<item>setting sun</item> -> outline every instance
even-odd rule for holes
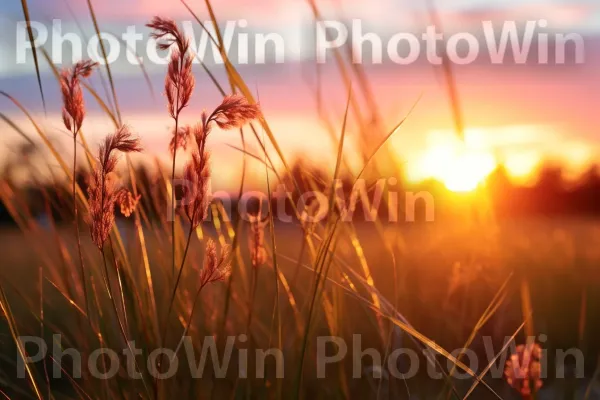
[[[491,153],[473,146],[469,146],[468,141],[464,142],[455,137],[435,135],[436,139],[423,153],[408,170],[409,179],[416,181],[431,178],[441,181],[449,190],[456,192],[467,192],[476,189],[497,166],[496,160]]]
[[[466,154],[458,155],[453,159],[449,165],[440,166],[440,177],[445,186],[450,190],[456,192],[464,192],[471,191],[477,188],[494,169],[496,165],[494,158],[490,154],[480,153],[468,153]]]

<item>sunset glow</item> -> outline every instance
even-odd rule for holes
[[[450,190],[456,192],[465,192],[475,190],[497,166],[495,158],[491,153],[474,145],[473,140],[469,140],[470,136],[464,141],[455,136],[439,133],[431,133],[432,142],[414,164],[409,165],[407,173],[410,180],[416,182],[426,179],[435,179],[441,182]]]
[[[0,397],[125,399],[294,398],[298,400],[329,397],[476,398],[580,398],[600,399],[598,335],[600,276],[600,67],[600,0],[307,0],[12,0],[0,2],[0,293]]]

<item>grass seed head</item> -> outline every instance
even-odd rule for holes
[[[201,287],[211,283],[224,280],[230,272],[231,267],[230,264],[231,255],[229,246],[223,246],[221,249],[220,255],[217,255],[217,251],[215,242],[209,238],[206,244],[203,269],[200,274],[200,283]]]
[[[175,148],[180,149],[187,150],[189,140],[192,135],[192,127],[188,126],[183,126],[185,127],[178,128],[177,132],[173,132],[173,135],[169,145],[169,149],[172,156],[175,152]]]
[[[209,202],[210,164],[210,154],[205,150],[201,156],[199,152],[194,152],[191,159],[187,164],[184,170],[184,177],[186,184],[184,191],[184,195],[186,202],[184,209],[186,215],[194,228],[207,218]]]
[[[86,78],[90,76],[93,68],[98,64],[89,60],[77,62],[71,69],[65,69],[61,72],[60,81],[63,104],[62,115],[63,122],[66,128],[76,136],[81,128],[85,114],[85,108],[83,96],[80,83],[80,78]]]
[[[139,198],[135,198],[124,189],[115,189],[114,172],[118,160],[115,151],[127,153],[142,151],[139,139],[133,135],[126,126],[122,126],[114,134],[108,135],[99,150],[98,161],[92,176],[92,181],[88,189],[90,215],[89,216],[90,230],[93,242],[101,250],[109,235],[115,220],[114,209],[116,204],[120,204],[123,214],[127,216],[132,213]]]
[[[172,118],[176,119],[183,108],[187,107],[191,98],[195,85],[195,80],[192,70],[192,63],[193,59],[189,51],[189,41],[180,30],[176,23],[172,20],[159,17],[154,17],[147,26],[153,30],[151,37],[157,40],[158,47],[162,50],[166,50],[174,47],[171,56],[165,81],[165,94],[167,98],[167,105],[169,113]]]
[[[211,119],[215,121],[220,128],[225,130],[234,128],[238,128],[251,121],[259,117],[260,113],[259,105],[255,104],[250,104],[244,96],[236,94],[225,97],[220,105],[214,111]]]

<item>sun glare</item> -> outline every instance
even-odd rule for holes
[[[454,192],[467,192],[475,190],[497,166],[496,160],[490,152],[477,148],[470,148],[469,145],[457,139],[448,139],[447,137],[442,140],[438,140],[428,147],[408,172],[410,180],[417,181],[429,178],[435,179],[441,182],[450,190]]]
[[[440,177],[442,181],[449,190],[456,192],[468,192],[476,189],[494,169],[496,165],[493,156],[483,153],[468,153],[457,155],[450,165],[446,166],[443,170],[440,170]]]

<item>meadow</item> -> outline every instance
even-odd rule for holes
[[[477,356],[477,364],[470,364],[492,389],[480,385],[469,395],[477,398],[520,398],[502,377],[482,373],[492,360],[502,372],[502,349],[508,336],[524,343],[522,285],[526,281],[531,299],[531,328],[536,336],[547,335],[544,347],[551,355],[555,349],[582,349],[585,364],[577,366],[575,358],[566,358],[564,379],[556,378],[558,363],[551,357],[548,362],[548,376],[537,398],[593,398],[597,395],[591,379],[596,369],[598,321],[598,277],[594,270],[600,256],[597,250],[600,237],[597,224],[586,220],[534,220],[502,223],[492,228],[487,224],[426,223],[409,227],[387,226],[380,230],[366,223],[341,227],[333,266],[323,290],[331,304],[315,313],[301,390],[301,396],[359,398],[463,398],[477,380],[470,378],[433,379],[422,351],[427,347],[401,328],[404,322],[443,349],[471,348]],[[271,268],[266,267],[256,272],[258,295],[252,296],[252,284],[240,269],[250,264],[249,250],[241,246],[240,258],[245,264],[234,265],[232,279],[206,288],[194,305],[204,240],[193,240],[177,303],[178,322],[173,318],[171,339],[163,346],[174,349],[185,330],[193,338],[247,333],[252,339],[249,343],[236,342],[227,376],[214,381],[209,361],[201,379],[192,379],[188,368],[181,367],[176,375],[162,382],[171,393],[192,397],[287,397],[292,395],[302,337],[315,274],[308,254],[301,255],[302,230],[297,226],[275,226],[278,269],[286,283],[277,295]],[[20,335],[43,336],[51,348],[52,334],[60,332],[63,348],[76,348],[95,338],[88,325],[81,326],[83,311],[69,301],[68,285],[75,286],[76,274],[62,273],[63,256],[77,252],[70,228],[62,226],[51,234],[60,236],[61,247],[47,241],[49,227],[25,234],[5,228],[2,238],[4,300],[18,321]],[[56,398],[88,397],[99,398],[105,393],[120,397],[138,391],[143,398],[143,384],[127,377],[124,360],[119,373],[107,383],[100,379],[69,380],[72,364],[67,356],[62,377],[48,380],[48,387]],[[373,378],[372,359],[366,355],[360,362],[360,374],[354,378],[352,347],[353,335],[361,335],[360,349],[375,348],[383,357],[395,348],[410,348],[419,354],[419,371],[407,380],[387,374],[381,379]],[[153,340],[147,324],[152,322],[146,306],[139,307],[126,282],[113,281],[114,290],[123,290],[122,299],[127,308],[128,338],[147,343],[142,349],[151,353]],[[240,349],[267,349],[275,346],[283,350],[283,378],[278,380],[275,362],[267,357],[265,379],[237,377]],[[170,279],[160,267],[169,261],[167,238],[147,233],[148,256],[158,300],[167,298]],[[3,391],[13,398],[33,395],[16,375],[16,350],[7,325],[3,329]],[[316,379],[317,335],[342,337],[349,347],[349,356],[326,367],[326,379]],[[125,348],[112,312],[106,294],[93,307],[102,317],[103,340],[119,353]],[[125,225],[122,229],[132,265],[144,265],[134,227]],[[100,266],[101,260],[90,239],[82,239],[86,265]],[[45,388],[44,365],[52,373],[53,363],[49,360],[30,364],[41,388]],[[449,374],[454,364],[434,351],[439,364],[432,370]],[[279,298],[277,320],[281,334],[281,343],[273,330],[275,298]],[[42,293],[39,288],[41,261],[58,269],[45,272]],[[136,270],[129,284],[142,286],[144,271]],[[350,238],[355,233],[364,251],[361,261]],[[400,359],[398,370],[409,373],[411,360]],[[99,273],[90,271],[90,281],[103,282]],[[218,239],[217,230],[207,226],[204,233]],[[187,353],[181,352],[179,366],[187,366]],[[576,378],[575,368],[585,368],[585,377]],[[249,304],[253,304],[254,316],[248,327]],[[195,341],[197,364],[202,341]],[[336,354],[336,347],[327,348],[326,355]],[[485,348],[485,336],[492,344],[491,351]],[[218,353],[221,358],[226,347],[221,342]],[[245,240],[248,233],[247,226],[240,234]],[[39,312],[43,300],[43,325]],[[365,280],[365,268],[373,274]],[[254,369],[252,354],[248,363]],[[378,308],[374,298],[383,303]]]
[[[143,141],[126,127],[127,115],[119,111],[109,68],[85,60],[67,69],[50,64],[61,89],[64,127],[72,142],[74,153],[64,156],[14,94],[0,93],[28,117],[38,136],[30,139],[19,126],[11,125],[32,146],[41,147],[55,168],[49,187],[40,185],[33,194],[5,173],[0,182],[0,199],[14,226],[0,229],[0,349],[0,395],[8,399],[221,398],[580,399],[600,398],[598,382],[600,282],[600,224],[593,218],[542,216],[499,217],[495,215],[484,183],[468,195],[434,194],[436,218],[428,222],[420,212],[415,222],[353,221],[335,200],[335,182],[343,178],[349,193],[363,177],[369,188],[378,178],[399,173],[386,155],[388,139],[399,130],[410,112],[385,128],[363,116],[376,114],[368,101],[368,86],[358,67],[351,70],[339,52],[339,69],[348,93],[343,121],[327,121],[339,146],[329,173],[296,166],[283,154],[252,90],[225,55],[219,31],[211,40],[221,49],[228,82],[219,82],[206,65],[195,66],[189,45],[176,23],[164,16],[148,22],[163,51],[172,48],[169,65],[165,67],[165,121],[172,124],[170,154],[173,163],[158,166],[150,177],[140,175],[131,161],[132,154],[143,153]],[[303,218],[316,210],[291,206],[292,222],[279,221],[270,201],[264,210],[228,218],[220,201],[209,198],[208,188],[217,166],[211,162],[209,135],[228,129],[259,145],[261,155],[239,147],[240,156],[264,166],[267,197],[278,184],[285,184],[293,201],[310,189],[322,191],[328,213],[316,223]],[[196,125],[183,125],[180,120],[195,92],[195,75],[208,73],[222,95],[222,102],[206,106]],[[376,142],[356,172],[349,167],[343,150],[348,118],[358,119],[362,137]],[[115,125],[98,147],[85,140],[86,102],[96,102]],[[109,101],[87,84],[89,77],[106,70]],[[208,361],[200,373],[188,364],[209,357],[229,358],[227,369]],[[205,12],[216,22],[216,11],[208,0]],[[42,50],[36,55],[39,62],[51,60]],[[311,1],[315,19],[321,18],[317,4]],[[236,198],[247,190],[243,177]],[[184,160],[184,169],[176,169],[176,160]],[[91,1],[88,5],[98,31]],[[173,211],[176,199],[184,202]]]

